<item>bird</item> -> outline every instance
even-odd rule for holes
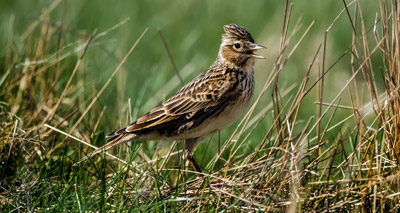
[[[212,65],[184,86],[173,96],[141,117],[136,121],[127,126],[117,130],[107,135],[108,141],[105,145],[95,150],[83,158],[78,163],[82,162],[95,155],[127,141],[137,140],[144,141],[149,140],[172,141],[180,140],[184,142],[183,157],[188,160],[193,168],[198,174],[202,174],[202,171],[194,158],[193,154],[196,148],[204,138],[228,127],[236,121],[247,107],[254,93],[255,84],[253,67],[256,59],[264,59],[263,56],[255,54],[255,50],[267,48],[261,45],[256,44],[250,33],[244,28],[236,24],[229,24],[223,26],[225,34],[222,35],[222,40],[217,58]]]

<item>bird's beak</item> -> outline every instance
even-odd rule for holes
[[[266,58],[260,55],[255,54],[254,51],[258,50],[259,49],[266,49],[266,47],[261,45],[255,44],[253,44],[255,45],[250,48],[251,54],[252,57],[258,59],[264,59]]]

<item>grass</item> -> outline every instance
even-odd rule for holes
[[[81,2],[59,1],[18,4],[13,2],[4,4],[2,16],[6,21],[0,24],[0,43],[3,47],[0,53],[0,163],[0,209],[5,212],[60,211],[268,211],[370,211],[400,211],[399,172],[400,148],[399,84],[400,80],[400,6],[396,1],[384,0],[373,2],[350,1],[313,2],[312,7],[304,3],[255,1],[251,4],[235,1],[224,4],[212,1],[176,3],[155,2],[97,3],[87,1]],[[215,57],[223,24],[234,22],[243,25],[251,32],[258,43],[268,46],[267,59],[256,64],[256,94],[250,107],[243,117],[230,128],[207,139],[196,151],[195,157],[207,175],[199,179],[182,158],[182,143],[171,142],[159,146],[157,141],[144,142],[136,141],[122,145],[106,154],[96,157],[76,166],[73,165],[95,148],[105,143],[105,135],[112,130],[128,124],[175,92],[178,88],[212,63]]]

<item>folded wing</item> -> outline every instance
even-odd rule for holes
[[[203,73],[185,86],[175,95],[161,105],[155,108],[145,115],[140,118],[135,122],[126,127],[109,134],[107,137],[112,137],[114,138],[119,135],[131,133],[136,134],[142,133],[143,134],[147,131],[155,130],[171,126],[176,126],[183,125],[190,120],[193,116],[205,113],[211,108],[217,107],[221,103],[221,99],[232,86],[232,82],[228,81],[223,73],[209,74]]]

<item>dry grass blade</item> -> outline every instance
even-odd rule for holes
[[[46,123],[47,121],[52,119],[65,96],[75,75],[82,61],[89,46],[89,45],[94,37],[92,36],[90,36],[86,43],[82,53],[78,60],[68,81],[63,91],[57,101],[55,105],[50,111],[47,116],[43,119],[42,124]]]
[[[47,124],[44,124],[44,126],[53,130],[62,134],[79,142],[90,147],[95,148],[93,149],[98,149],[98,147],[91,145],[91,144],[84,141],[72,135],[62,131]],[[105,153],[105,154],[125,164],[129,164],[127,162],[117,157],[106,152]]]
[[[114,77],[122,67],[125,62],[140,41],[148,30],[148,28],[146,28],[135,42],[127,53],[121,61],[110,77],[100,90],[96,95],[92,101],[88,106],[81,116],[75,123],[73,127],[71,128],[69,132],[71,132],[76,128],[92,107],[99,97],[103,92],[109,84]]]
[[[148,30],[148,28],[146,28],[139,37],[136,41],[132,46],[128,52],[114,71],[110,77],[97,94],[93,99],[86,109],[72,127],[69,131],[69,134],[71,134],[83,119],[92,107],[96,102],[100,96],[109,84],[113,78],[122,67],[123,63],[124,64],[128,57],[132,52],[135,48],[141,39],[145,34]],[[63,144],[61,143],[57,144],[49,153],[50,154],[55,150]]]
[[[175,61],[174,61],[171,53],[168,46],[166,41],[162,33],[161,29],[159,29],[158,32],[165,48],[167,52],[169,58],[173,66],[174,70],[180,81],[182,87],[183,86],[185,85],[183,80],[180,74],[178,69],[177,68]]]

